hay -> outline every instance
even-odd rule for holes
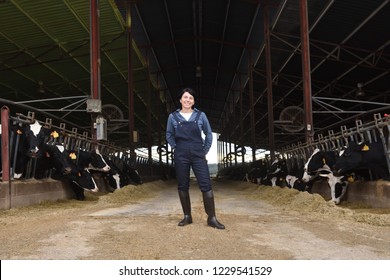
[[[245,190],[248,194],[248,199],[263,200],[271,204],[280,207],[284,210],[289,211],[295,211],[301,214],[307,213],[320,215],[332,219],[345,219],[377,226],[390,226],[390,213],[389,209],[383,209],[361,208],[362,206],[358,206],[351,204],[345,204],[344,206],[336,205],[330,201],[326,201],[320,194],[311,194],[307,192],[300,192],[294,189],[275,187],[260,185],[247,184],[243,184]]]
[[[128,185],[116,190],[112,193],[107,194],[99,197],[98,205],[105,204],[114,204],[118,205],[119,204],[134,203],[140,200],[150,198],[155,196],[163,186],[167,185],[165,182],[160,180],[161,181],[157,181],[141,184],[143,185]]]

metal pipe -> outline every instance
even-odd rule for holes
[[[272,159],[274,158],[275,152],[274,129],[273,101],[272,82],[271,54],[270,45],[270,34],[268,6],[266,6],[263,13],[264,21],[264,33],[265,47],[266,67],[267,89],[268,126],[269,147],[271,158]]]
[[[99,7],[98,0],[90,0],[90,52],[91,88],[91,94],[93,99],[100,99],[100,50],[99,29],[99,16],[100,12]]]
[[[312,104],[311,81],[310,53],[309,44],[308,9],[307,4],[307,0],[300,0],[300,4],[299,6],[300,10],[301,34],[301,43],[302,73],[304,101],[305,122],[306,126],[305,131],[305,139],[307,143],[313,142],[314,130],[313,125]]]
[[[1,129],[2,131],[1,136],[2,146],[1,144],[2,162],[2,181],[5,182],[10,181],[10,166],[9,145],[9,109],[6,105],[1,108]]]
[[[253,82],[253,73],[252,56],[250,51],[249,50],[248,65],[249,86],[249,95],[250,105],[249,103],[250,111],[250,128],[251,134],[252,154],[252,161],[255,161],[256,156],[255,151],[256,153],[256,149],[255,128],[255,121],[254,117],[255,107],[254,101]]]
[[[126,10],[126,24],[127,44],[127,48],[128,70],[127,84],[128,96],[128,109],[129,107],[128,115],[129,135],[129,139],[130,149],[131,153],[134,153],[134,104],[133,81],[132,58],[132,36],[131,13],[131,6],[133,1],[127,1]]]

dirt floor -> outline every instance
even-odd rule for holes
[[[177,193],[175,181],[157,181],[137,186],[129,185],[122,189],[106,195],[96,195],[88,193],[86,201],[62,201],[47,203],[29,207],[0,211],[0,259],[65,260],[89,259],[96,260],[233,260],[254,260],[258,259],[277,260],[304,260],[308,259],[357,260],[390,260],[390,209],[374,209],[366,208],[362,205],[349,205],[345,203],[337,206],[325,200],[320,196],[277,187],[259,186],[247,182],[213,181],[218,220],[226,226],[226,230],[218,230],[207,226],[201,195],[195,181],[191,186],[191,196],[193,208],[193,224],[183,227],[177,226],[178,221],[183,217]]]

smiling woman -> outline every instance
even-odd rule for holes
[[[190,171],[192,169],[196,177],[198,185],[203,197],[205,211],[208,215],[207,224],[211,227],[219,229],[225,229],[225,226],[217,220],[215,212],[214,197],[208,164],[206,157],[212,145],[212,130],[208,118],[204,112],[194,108],[196,93],[192,88],[185,88],[179,93],[181,108],[169,114],[166,129],[166,139],[169,144],[174,150],[174,161],[178,186],[178,192],[184,215],[184,219],[178,223],[179,226],[184,226],[192,223],[191,209],[191,205],[189,193],[190,181]],[[204,134],[204,140],[202,137],[202,131]]]

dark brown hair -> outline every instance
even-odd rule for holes
[[[196,98],[196,93],[194,89],[190,88],[185,88],[181,90],[179,94],[179,100],[180,100],[185,92],[187,92],[194,97],[194,101]]]

